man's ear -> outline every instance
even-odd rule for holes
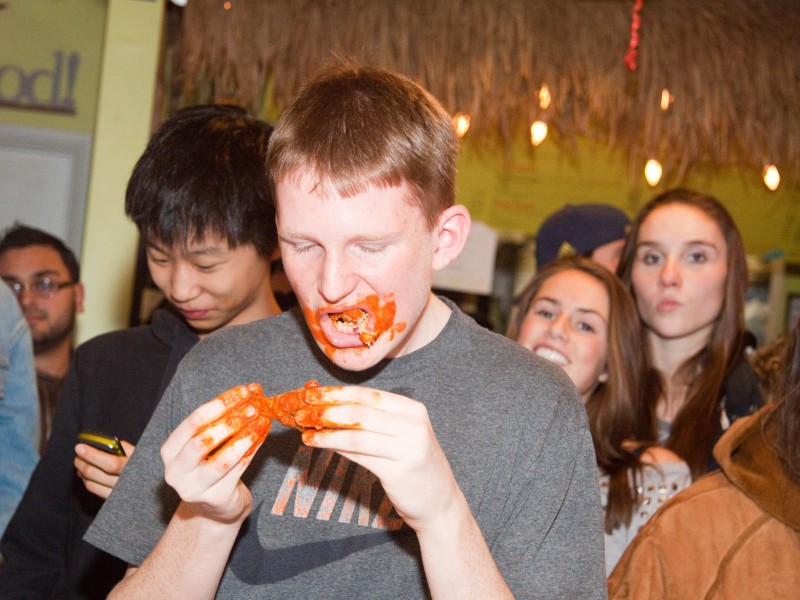
[[[73,291],[75,302],[75,310],[76,314],[84,312],[84,304],[85,292],[83,284],[81,282],[77,282],[73,287]]]
[[[437,225],[438,238],[433,257],[433,270],[440,270],[444,268],[460,254],[466,242],[471,226],[471,217],[466,207],[462,205],[455,205],[446,209],[440,214]]]

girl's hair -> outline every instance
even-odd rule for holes
[[[780,387],[780,394],[774,404],[774,408],[765,419],[765,427],[772,427],[775,433],[773,448],[784,463],[787,472],[792,480],[800,484],[800,320],[792,330],[786,346],[785,361],[785,374]]]
[[[655,209],[674,204],[680,204],[698,209],[714,220],[726,241],[727,251],[727,272],[722,306],[707,343],[697,354],[687,358],[676,374],[678,381],[687,385],[687,398],[683,407],[672,422],[670,435],[665,445],[688,463],[694,479],[707,470],[720,419],[720,399],[726,375],[737,362],[743,350],[744,328],[743,308],[747,283],[747,269],[744,247],[739,230],[730,214],[716,198],[690,190],[680,188],[667,191],[655,197],[642,208],[633,222],[618,268],[618,274],[635,298],[632,282],[632,271],[636,257],[641,225]],[[664,391],[663,375],[654,369],[648,369],[649,376],[646,384],[648,400],[655,406]]]
[[[651,406],[647,404],[643,392],[646,363],[641,349],[645,346],[634,301],[617,277],[606,269],[590,260],[579,256],[570,256],[552,262],[541,270],[516,300],[518,310],[507,333],[510,338],[517,340],[523,322],[538,292],[549,278],[559,273],[574,270],[591,276],[605,287],[609,301],[609,314],[606,359],[607,381],[598,383],[587,402],[586,409],[598,466],[609,478],[608,502],[605,517],[605,528],[607,533],[624,524],[629,524],[638,498],[635,485],[631,485],[629,473],[634,472],[634,481],[640,480],[642,466],[638,453],[625,442],[653,442],[655,438],[655,419]]]

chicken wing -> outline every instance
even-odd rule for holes
[[[379,333],[369,329],[369,315],[363,309],[353,308],[340,313],[331,314],[331,318],[339,329],[357,333],[361,342],[368,347],[377,340]]]
[[[231,446],[240,440],[248,437],[253,440],[252,448],[245,456],[250,455],[254,450],[267,436],[270,430],[272,420],[276,420],[287,426],[293,427],[303,431],[310,428],[322,429],[323,425],[319,417],[308,426],[300,426],[294,418],[297,411],[308,406],[321,397],[319,384],[315,381],[308,381],[303,387],[274,396],[267,397],[258,383],[253,383],[232,388],[219,395],[216,399],[222,400],[227,409],[219,418],[207,424],[196,433],[195,437],[201,436],[210,429],[220,424],[225,424],[233,433],[227,438],[218,442],[212,453],[218,452],[224,447]],[[208,446],[214,445],[213,436],[208,435],[201,441]],[[307,413],[306,423],[309,421],[308,414],[313,418],[314,412]]]

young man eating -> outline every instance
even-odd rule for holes
[[[111,596],[146,599],[166,592],[179,597],[483,598],[542,597],[601,598],[605,596],[602,528],[593,447],[578,394],[562,373],[513,343],[478,326],[451,303],[431,293],[431,275],[459,255],[471,225],[467,209],[454,203],[457,142],[451,120],[435,99],[410,80],[386,71],[345,66],[329,68],[305,87],[275,127],[268,158],[283,265],[301,308],[275,318],[217,334],[197,345],[180,366],[114,493],[90,529],[87,539],[133,565]],[[298,425],[320,424],[302,433],[276,423],[263,445],[214,397],[232,387],[258,381],[269,396],[302,387],[309,379],[320,382],[312,405],[294,414]]]

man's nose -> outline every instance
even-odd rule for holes
[[[323,260],[319,283],[319,292],[326,302],[334,304],[340,301],[349,295],[353,290],[355,286],[355,276],[347,259],[342,253],[330,252],[326,252]]]
[[[172,270],[170,277],[170,295],[176,303],[186,302],[196,297],[198,288],[197,284],[196,277],[191,267],[181,265],[177,265]]]
[[[20,287],[17,296],[18,301],[21,307],[26,307],[35,305],[37,298],[32,289],[29,283]]]

